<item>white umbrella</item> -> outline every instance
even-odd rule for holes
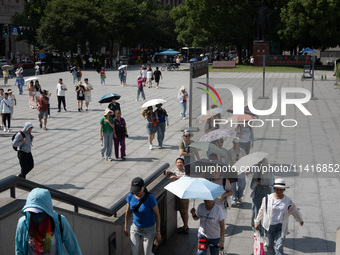
[[[26,79],[25,78],[25,83],[28,82],[32,81],[39,80],[39,77],[33,76],[34,77],[30,77]]]
[[[211,182],[206,179],[202,178],[185,177],[181,177],[181,178],[165,186],[164,188],[177,196],[182,199],[196,199],[209,200],[213,200],[225,193],[225,190],[219,185]]]
[[[150,106],[154,106],[158,104],[163,104],[167,101],[163,99],[153,99],[151,100],[150,100],[144,103],[141,107],[142,108],[146,108]]]
[[[128,67],[128,65],[122,65],[120,66],[119,66],[118,70],[122,69],[123,68]]]
[[[246,155],[238,160],[233,166],[234,167],[235,167],[238,172],[239,173],[244,172],[247,168],[252,166],[258,163],[262,160],[267,156],[269,155],[268,153],[264,152],[257,152]]]

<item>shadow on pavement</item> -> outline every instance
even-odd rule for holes
[[[311,237],[305,237],[305,236],[301,238],[288,238],[285,240],[284,247],[285,247],[299,251],[306,254],[316,253],[331,252],[335,252],[336,248],[336,243],[333,241],[331,241],[319,238]]]
[[[129,136],[128,139],[135,140],[146,140],[149,138],[146,136]]]
[[[58,189],[77,189],[81,190],[79,189],[84,189],[84,187],[78,187],[72,184],[52,184],[48,185],[45,185],[49,187],[49,188]]]
[[[159,160],[159,158],[147,158],[143,157],[145,158],[126,158],[125,161],[139,161],[148,162],[152,162],[156,160]]]
[[[267,140],[270,141],[268,140],[273,141],[287,141],[287,139],[274,138],[270,138],[265,137],[261,138],[257,138],[254,140],[259,141]]]
[[[226,230],[227,238],[231,236],[239,234],[243,232],[244,231],[252,231],[252,227],[248,225],[246,226],[239,226],[231,224],[228,224]]]

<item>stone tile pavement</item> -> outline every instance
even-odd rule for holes
[[[189,86],[189,72],[163,72],[163,79],[160,83],[160,89],[145,88],[146,99],[163,98],[168,101],[164,106],[169,115],[170,125],[167,129],[163,149],[149,150],[144,120],[141,115],[141,102],[135,102],[138,66],[131,66],[128,71],[127,86],[119,87],[118,71],[107,71],[106,86],[100,86],[99,74],[94,71],[83,71],[83,78],[87,77],[94,88],[90,105],[91,111],[77,112],[76,97],[70,72],[41,75],[40,82],[43,88],[52,91],[51,104],[51,116],[48,120],[48,131],[40,130],[36,111],[29,108],[27,91],[22,95],[18,95],[18,90],[13,86],[14,78],[9,82],[17,98],[17,105],[14,111],[11,134],[0,131],[0,179],[20,172],[16,154],[11,147],[11,136],[27,121],[31,121],[35,127],[33,131],[35,138],[32,152],[35,160],[35,168],[28,175],[28,179],[107,207],[113,205],[129,188],[130,180],[136,176],[146,177],[165,162],[169,162],[174,168],[174,161],[178,156],[178,145],[183,127],[188,125],[188,120],[182,120],[179,114],[180,108],[177,98],[178,89],[183,85]],[[264,151],[269,153],[268,159],[271,165],[302,165],[296,172],[276,173],[276,177],[284,177],[290,188],[285,193],[296,202],[305,219],[305,225],[301,228],[291,219],[285,248],[286,254],[335,254],[335,233],[340,224],[339,212],[340,206],[338,192],[340,187],[339,173],[330,173],[330,164],[339,164],[340,143],[339,126],[340,93],[334,86],[331,72],[316,71],[315,94],[319,99],[310,101],[304,105],[313,115],[306,117],[296,107],[288,106],[287,116],[281,116],[279,109],[271,115],[260,119],[297,119],[298,127],[288,129],[276,124],[274,128],[267,124],[255,130],[255,146],[253,151]],[[108,92],[115,92],[122,96],[120,100],[122,115],[126,120],[130,137],[127,141],[127,160],[104,161],[100,156],[99,122],[106,106],[96,103],[100,97]],[[228,210],[226,244],[227,254],[252,254],[252,232],[250,226],[250,191],[247,187],[242,205]],[[225,83],[237,85],[245,92],[249,86],[253,88],[255,108],[269,109],[272,101],[256,99],[262,92],[262,73],[244,73],[210,72],[210,85]],[[189,236],[175,235],[158,254],[195,254],[196,236],[198,224],[190,219],[189,224],[191,229]],[[311,88],[311,80],[301,81],[301,74],[291,73],[266,73],[266,92],[272,99],[271,92],[273,87],[294,87]],[[56,85],[60,76],[69,89],[66,93],[67,112],[57,113]],[[232,107],[231,94],[226,91],[220,91],[225,109]],[[324,174],[316,173],[316,164],[327,164],[328,172]],[[195,110],[199,109],[198,93],[194,89],[195,103]],[[18,198],[26,198],[27,192],[17,192]],[[205,77],[194,79],[194,88],[197,81],[205,82]],[[224,143],[227,149],[231,148],[230,138]],[[321,81],[320,77],[326,73],[328,81]],[[194,140],[198,140],[202,132],[195,134]],[[8,197],[7,193],[1,193],[0,197]],[[59,207],[68,207],[55,202]],[[308,164],[309,172],[305,171]],[[289,97],[300,96],[294,94]],[[227,117],[226,113],[221,117]]]

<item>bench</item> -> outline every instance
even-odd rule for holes
[[[236,66],[236,61],[232,60],[230,61],[213,61],[213,65],[212,68],[235,68]]]

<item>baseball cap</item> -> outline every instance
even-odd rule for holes
[[[142,188],[144,185],[144,180],[142,178],[138,177],[137,177],[133,179],[131,183],[130,193],[131,192],[139,192]]]
[[[37,208],[33,207],[29,207],[25,209],[24,212],[28,212],[39,213],[43,212],[43,211]]]

